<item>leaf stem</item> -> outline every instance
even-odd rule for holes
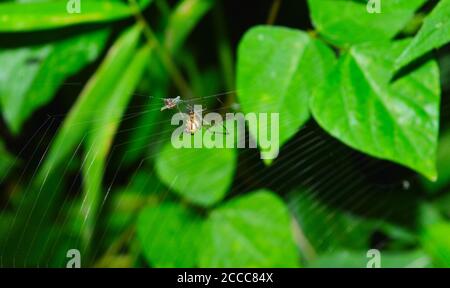
[[[148,45],[154,47],[163,64],[170,75],[174,83],[177,88],[184,96],[188,98],[192,97],[192,90],[176,65],[168,51],[166,51],[157,38],[154,33],[152,29],[148,23],[140,10],[136,0],[129,0],[130,4],[134,10],[134,15],[136,20],[139,24],[143,26],[144,35],[147,39]]]
[[[271,7],[267,21],[267,25],[272,25],[274,24],[276,20],[281,6],[282,0],[274,0]]]

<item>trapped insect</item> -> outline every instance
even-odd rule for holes
[[[172,109],[176,107],[178,107],[179,104],[183,102],[183,101],[180,96],[175,97],[177,98],[166,98],[162,99],[164,102],[165,106],[162,107],[160,111],[163,111],[167,109]]]
[[[180,104],[184,103],[187,108],[187,114],[186,123],[184,131],[189,134],[194,134],[201,129],[204,123],[209,126],[208,130],[213,127],[211,124],[204,120],[202,116],[199,112],[201,113],[207,109],[203,109],[198,112],[191,106],[193,105],[186,104],[187,100],[182,100],[180,96],[173,98],[159,98],[164,101],[164,106],[159,111],[170,110],[177,108],[180,113],[184,113],[180,110]],[[221,132],[221,134],[229,134],[225,127],[221,124],[224,129],[225,129],[225,133]]]

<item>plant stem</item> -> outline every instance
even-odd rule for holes
[[[218,1],[213,11],[214,15],[214,20],[215,32],[217,40],[218,46],[218,54],[222,72],[224,78],[225,84],[225,89],[228,91],[235,91],[234,66],[234,61],[233,54],[228,36],[227,35],[226,27],[223,12],[223,6],[222,1]],[[236,93],[228,93],[223,107],[230,107],[234,102],[235,104]]]
[[[143,26],[144,35],[147,39],[148,43],[151,47],[154,47],[163,64],[170,75],[174,83],[177,88],[184,96],[188,98],[192,97],[192,90],[185,79],[173,60],[170,54],[166,51],[157,38],[140,10],[136,0],[128,0],[133,9],[135,10],[134,15],[138,23]]]
[[[267,20],[267,24],[269,25],[273,25],[275,22],[277,18],[279,10],[280,10],[280,5],[281,7],[282,0],[274,0],[270,10],[269,15]]]
[[[295,241],[302,254],[306,261],[307,262],[309,262],[313,260],[317,257],[317,254],[313,247],[301,228],[300,224],[298,222],[295,217],[292,217],[292,226],[293,228]]]

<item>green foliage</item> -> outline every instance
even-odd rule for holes
[[[428,17],[425,18],[423,25],[414,39],[397,60],[397,66],[400,67],[410,62],[420,56],[434,49],[437,49],[450,41],[450,0],[441,0]]]
[[[0,2],[0,108],[4,120],[0,143],[0,177],[2,210],[0,214],[0,256],[3,266],[38,266],[65,267],[67,249],[81,249],[83,267],[367,267],[370,248],[381,250],[381,267],[450,267],[450,186],[448,107],[448,52],[445,47],[434,54],[427,53],[449,43],[449,0],[442,0],[434,7],[423,0],[381,1],[381,13],[368,13],[366,0],[325,0],[291,1],[293,9],[281,14],[293,19],[276,19],[277,25],[255,25],[262,20],[250,14],[245,21],[229,17],[234,6],[227,1],[199,0],[164,1],[138,0],[82,1],[81,14],[66,12],[67,1],[31,0]],[[192,103],[217,112],[279,113],[279,137],[266,126],[247,121],[248,135],[221,135],[221,125],[182,136],[190,143],[199,139],[235,137],[234,142],[256,138],[261,155],[267,152],[257,135],[267,134],[281,150],[276,162],[262,158],[255,151],[232,148],[175,148],[169,137],[174,129],[169,118],[179,111],[185,112]],[[183,101],[174,109],[161,112],[162,99],[179,95]],[[255,23],[247,32],[241,29]],[[298,19],[306,19],[297,28]],[[242,3],[256,9],[256,4]]]
[[[174,10],[169,19],[168,28],[165,32],[165,45],[169,51],[175,52],[179,49],[181,45],[192,30],[198,22],[210,9],[215,2],[212,0],[187,0],[185,1],[180,1],[178,6]]]
[[[122,75],[111,88],[111,93],[109,97],[107,105],[103,105],[97,114],[99,118],[92,125],[92,132],[88,135],[86,140],[87,150],[83,172],[85,177],[85,199],[86,203],[85,214],[88,233],[93,233],[93,227],[102,195],[102,182],[106,164],[107,156],[112,144],[114,135],[117,131],[120,121],[138,83],[139,82],[146,64],[145,60],[150,57],[150,48],[146,46],[138,50]]]
[[[450,239],[448,236],[450,233],[450,224],[443,222],[439,222],[426,226],[423,231],[421,239],[423,243],[424,247],[433,258],[433,259],[437,267],[449,267],[450,263]]]
[[[366,268],[367,266],[368,259],[366,255],[367,251],[343,251],[338,253],[327,254],[312,262],[310,268]],[[414,251],[410,252],[382,252],[381,254],[380,268],[428,268],[432,266],[431,261],[427,255],[427,254],[422,251]]]
[[[403,29],[408,22],[413,16],[415,12],[426,0],[412,0],[384,1],[381,5],[381,13],[368,13],[366,7],[368,1],[340,0],[308,0],[312,21],[318,33],[334,44],[340,46],[344,46],[369,42],[381,42],[392,38]]]
[[[99,23],[112,21],[131,16],[133,11],[131,7],[120,1],[114,0],[96,0],[84,1],[82,8],[82,13],[78,14],[76,13],[72,14],[68,13],[66,7],[68,1],[51,1],[46,1],[19,3],[8,2],[0,4],[0,14],[8,16],[0,18],[0,32],[14,32],[31,31],[56,28],[86,23]],[[151,1],[145,0],[141,6],[146,6]]]
[[[0,95],[1,105],[4,109],[3,115],[9,127],[13,132],[18,133],[23,123],[31,114],[35,110],[51,101],[55,93],[64,80],[78,72],[85,66],[97,59],[97,58],[102,51],[109,33],[104,29],[66,39],[53,43],[29,47],[23,47],[12,49],[2,49],[0,52],[0,62],[5,63],[0,72]],[[58,66],[58,70],[52,70],[54,66]]]
[[[262,26],[250,29],[246,34],[239,45],[237,78],[240,104],[243,112],[274,113],[280,113],[279,142],[280,146],[290,139],[309,118],[308,100],[314,88],[322,82],[331,68],[334,64],[334,56],[332,51],[322,43],[309,37],[305,32],[279,27],[266,27]],[[252,122],[248,125],[250,132],[254,137],[264,129],[270,136],[271,121],[270,117],[267,125],[259,125]],[[270,137],[277,137],[275,134]]]
[[[394,82],[390,82],[395,61],[409,41],[405,40],[398,42],[366,45],[353,47],[346,55],[342,56],[334,71],[330,74],[328,80],[322,89],[318,90],[312,99],[311,106],[314,117],[325,130],[348,145],[376,157],[395,161],[418,171],[434,181],[437,177],[435,163],[437,140],[439,125],[439,107],[440,95],[438,66],[433,62],[429,62]]]
[[[363,249],[369,245],[371,236],[373,232],[378,226],[375,222],[332,207],[321,202],[311,193],[307,193],[304,191],[296,191],[292,197],[291,204],[293,213],[296,217],[298,224],[309,243],[315,254],[321,254],[330,251],[335,251],[343,248],[350,249]],[[315,255],[307,255],[313,257]]]
[[[1,184],[7,175],[12,169],[16,162],[16,160],[7,150],[4,146],[3,142],[0,142],[0,184]]]
[[[214,204],[223,199],[229,188],[233,179],[236,163],[236,152],[234,149],[208,148],[180,149],[174,148],[171,143],[167,143],[156,159],[156,171],[161,180],[171,189],[193,203],[205,206],[209,206]],[[208,175],[208,181],[205,181],[205,175]],[[209,159],[215,159],[212,162],[208,162]]]
[[[450,171],[449,167],[450,159],[450,150],[447,148],[450,147],[450,132],[448,131],[441,136],[439,142],[437,154],[437,171],[439,176],[436,181],[430,181],[426,179],[423,179],[423,183],[427,190],[431,193],[435,193],[445,188],[450,181]]]
[[[262,190],[234,199],[211,212],[207,222],[207,229],[206,244],[201,252],[200,267],[298,267],[298,254],[291,231],[291,223],[289,213],[282,200],[272,193]]]
[[[141,212],[137,224],[138,236],[146,257],[150,263],[156,267],[294,267],[298,266],[298,254],[290,227],[291,223],[289,213],[282,200],[271,192],[262,190],[229,201],[212,210],[206,218],[201,218],[193,210],[179,204],[168,202],[150,206]],[[269,232],[272,237],[266,237]]]
[[[66,118],[56,138],[53,142],[52,146],[41,171],[41,179],[53,169],[57,169],[60,164],[68,158],[83,138],[85,131],[93,124],[90,120],[93,114],[97,112],[98,107],[108,99],[112,88],[111,83],[115,83],[121,76],[123,70],[132,58],[136,48],[140,33],[140,28],[136,26],[125,32],[115,43],[109,50],[108,54],[96,72],[87,84]]]
[[[138,231],[138,236],[142,245],[144,254],[150,263],[155,267],[182,267],[184,268],[195,267],[197,263],[197,259],[202,247],[203,233],[203,228],[201,220],[198,215],[178,204],[172,203],[163,203],[156,207],[149,207],[143,210],[140,214],[137,225]]]

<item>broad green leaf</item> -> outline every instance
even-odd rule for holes
[[[264,129],[273,140],[281,146],[292,137],[309,118],[308,100],[313,91],[323,80],[335,62],[333,51],[317,40],[312,39],[305,33],[301,31],[278,27],[269,27],[261,26],[252,29],[246,33],[239,46],[238,58],[237,77],[238,96],[242,111],[246,113],[279,113],[279,126],[275,125],[280,134],[271,135],[270,128],[272,124],[271,115],[268,115],[268,125],[253,123],[249,122],[249,131],[257,141],[262,151],[266,151],[265,161],[270,164],[272,158],[277,156],[277,151],[269,151],[261,147],[260,139],[256,136]]]
[[[110,48],[106,57],[96,72],[91,78],[85,87],[60,128],[52,144],[38,177],[39,181],[44,180],[51,171],[58,168],[68,158],[74,153],[77,147],[82,141],[91,125],[97,116],[97,111],[101,105],[108,102],[109,97],[112,91],[112,85],[118,81],[121,77],[122,73],[133,57],[139,39],[141,28],[136,25],[122,34]]]
[[[450,224],[446,222],[439,222],[425,227],[422,232],[421,240],[424,248],[429,254],[433,259],[434,263],[439,267],[450,267]]]
[[[167,267],[188,268],[197,266],[198,254],[203,247],[201,245],[203,237],[202,229],[203,225],[202,220],[195,214],[180,204],[166,202],[156,206],[151,206],[142,210],[139,216],[137,224],[137,234],[145,257],[152,267]]]
[[[143,73],[147,60],[150,56],[151,47],[146,46],[138,51],[120,76],[115,79],[111,84],[107,102],[100,106],[96,112],[96,120],[92,124],[91,129],[86,140],[86,151],[85,162],[83,166],[85,203],[84,202],[83,210],[85,217],[87,233],[92,235],[97,216],[97,212],[103,195],[102,190],[102,182],[106,164],[107,157],[111,147],[114,137],[124,113],[136,87]]]
[[[19,132],[24,121],[30,116],[33,111],[49,102],[65,79],[81,70],[84,66],[96,60],[103,49],[109,34],[108,30],[99,30],[56,42],[42,45],[9,49],[0,51],[0,63],[4,63],[0,72],[0,99],[4,117],[11,130],[15,133]]]
[[[299,263],[298,251],[294,243],[294,239],[291,227],[291,219],[287,208],[281,199],[270,191],[260,190],[250,194],[233,199],[211,212],[207,221],[205,230],[207,234],[205,238],[205,244],[200,253],[200,267],[213,267],[217,268],[228,267],[250,267],[254,268],[263,267],[297,267]]]
[[[349,146],[375,157],[393,161],[413,169],[433,180],[437,178],[435,163],[439,125],[439,108],[440,96],[439,73],[437,65],[434,61],[430,61],[394,82],[390,83],[395,60],[410,41],[405,40],[391,43],[361,45],[353,47],[347,54],[343,55],[333,72],[329,74],[328,80],[322,88],[317,90],[310,104],[314,117],[323,129]]]
[[[308,267],[317,268],[366,268],[373,256],[367,256],[367,251],[362,250],[360,251],[343,251],[322,255],[308,265]],[[431,259],[422,251],[380,251],[380,268],[427,268],[431,267]]]
[[[437,153],[437,169],[439,177],[438,177],[437,181],[433,182],[426,179],[421,179],[425,187],[430,193],[434,193],[446,187],[450,184],[450,131],[448,131],[442,135],[439,141]]]
[[[165,32],[165,45],[167,49],[173,53],[181,46],[185,39],[199,21],[210,9],[213,6],[214,2],[213,0],[184,0],[179,2],[173,13],[170,16],[168,26]]]
[[[450,0],[440,0],[436,7],[434,9],[425,19],[423,25],[414,39],[397,60],[396,64],[397,68],[405,65],[422,55],[434,49],[437,49],[450,41]]]
[[[160,179],[164,183],[172,190],[193,203],[205,206],[213,205],[224,198],[233,180],[237,157],[237,153],[235,149],[219,148],[181,148],[177,149],[169,142],[163,148],[156,159],[156,172]],[[202,133],[200,131],[193,136],[201,137]]]
[[[80,24],[89,23],[109,22],[127,17],[133,15],[133,9],[127,4],[121,1],[90,0],[86,1],[80,1],[81,5],[81,13],[69,13],[68,10],[69,1],[48,1],[21,3],[10,2],[0,3],[0,15],[4,15],[0,19],[0,32],[13,32],[32,31],[56,28]],[[139,3],[142,9],[151,2],[146,0]]]
[[[167,75],[166,71],[157,57],[153,57],[147,61],[148,65],[147,74],[143,77],[138,93],[145,95],[147,92],[152,97],[140,97],[144,104],[143,109],[139,116],[134,122],[128,138],[133,140],[126,143],[123,148],[125,152],[123,158],[124,165],[129,165],[135,162],[142,161],[144,154],[148,151],[153,151],[153,144],[161,142],[154,137],[161,138],[160,126],[164,125],[164,121],[160,121],[166,116],[160,110],[162,103],[161,99],[167,97],[168,83],[170,79]]]
[[[390,39],[400,32],[412,18],[416,10],[425,3],[425,0],[396,0],[380,1],[381,9],[381,13],[369,13],[367,7],[367,1],[342,0],[308,0],[312,21],[319,34],[334,44],[341,46],[345,46],[351,44],[358,44],[366,42],[377,42]]]

